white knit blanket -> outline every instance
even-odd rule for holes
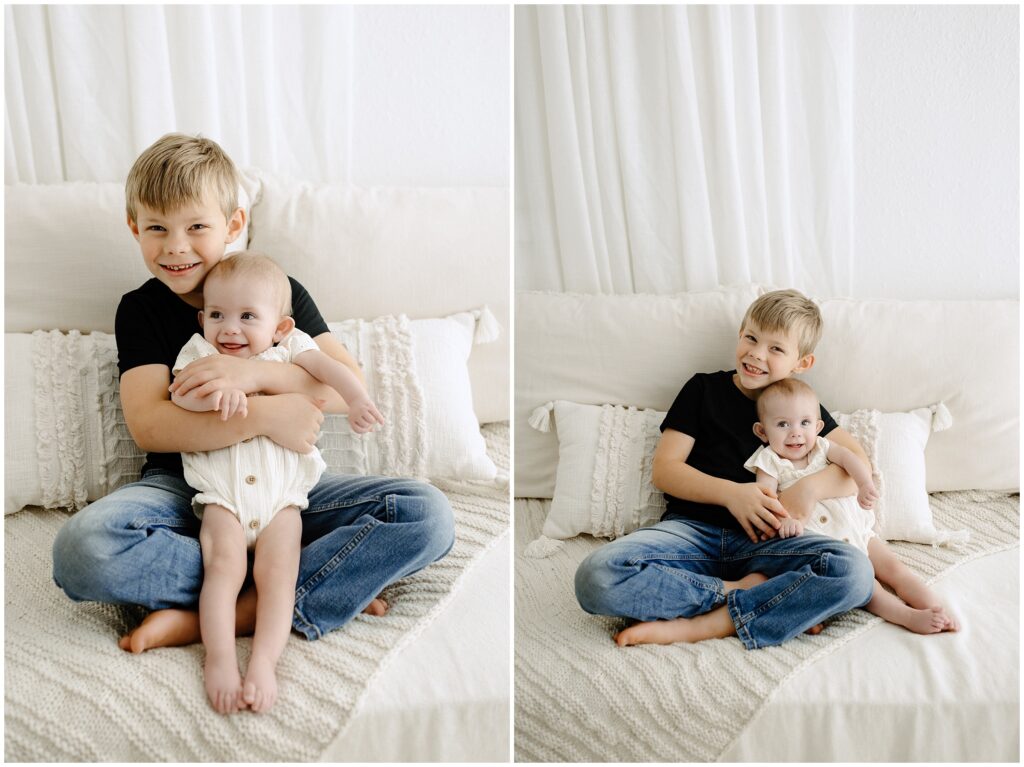
[[[539,535],[547,504],[538,500],[516,500],[515,701],[515,761],[580,762],[716,761],[741,734],[744,727],[785,680],[882,621],[860,609],[835,618],[819,636],[801,636],[779,647],[747,652],[736,637],[691,645],[617,647],[610,636],[626,624],[621,620],[588,615],[579,608],[573,593],[573,576],[578,563],[602,542],[584,535],[569,540],[561,551],[544,560],[524,556],[525,546]],[[899,543],[890,544],[899,557],[929,582],[969,560],[1019,545],[1019,497],[980,492],[936,493],[930,499],[936,525],[949,529],[970,529],[970,542],[958,549]]]
[[[161,761],[180,762],[315,761],[351,719],[374,676],[428,625],[455,593],[464,574],[509,525],[508,491],[466,483],[437,483],[451,500],[456,520],[456,544],[443,560],[385,590],[391,608],[385,617],[359,616],[341,629],[313,643],[292,635],[278,666],[280,697],[272,712],[258,716],[245,712],[228,717],[214,714],[206,702],[201,673],[202,646],[151,650],[136,657],[118,649],[116,639],[142,618],[141,610],[69,601],[51,579],[51,543],[67,516],[60,511],[26,510],[6,518],[5,543],[5,761]],[[489,456],[507,471],[509,431],[506,423],[484,427]],[[244,663],[252,640],[238,641]]]

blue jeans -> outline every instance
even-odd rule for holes
[[[853,546],[824,536],[808,533],[796,537],[752,543],[744,532],[696,521],[675,519],[635,531],[594,551],[580,564],[575,577],[576,596],[582,608],[589,613],[627,617],[644,621],[701,615],[724,604],[728,609],[738,636],[748,650],[777,645],[836,614],[867,604],[871,596],[874,583],[873,567],[867,557]],[[763,573],[769,580],[752,588],[724,593],[723,580],[735,581],[752,572]]]
[[[293,618],[294,629],[313,641],[359,614],[385,586],[445,556],[454,543],[454,518],[448,499],[437,488],[413,480],[379,477],[324,475],[309,494],[309,507],[302,512],[302,545]],[[72,600],[140,605],[151,610],[170,608],[197,609],[204,571],[198,537],[200,526],[190,504],[195,492],[182,477],[159,469],[89,505],[70,518],[57,535],[53,547],[53,578]]]

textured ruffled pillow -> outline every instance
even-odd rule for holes
[[[559,443],[559,459],[554,496],[540,537],[526,548],[527,556],[544,557],[561,547],[560,541],[582,533],[612,539],[659,520],[665,509],[664,495],[651,484],[651,467],[665,412],[610,405],[585,405],[557,400],[535,409],[529,423],[540,432],[550,431],[553,420]],[[876,410],[860,410],[848,415],[836,414],[837,423],[861,443],[874,467],[875,480],[882,497],[876,508],[876,533],[884,539],[933,544],[957,543],[965,538],[962,532],[940,531],[934,527],[925,486],[924,451],[929,433],[947,428],[951,423],[950,413],[942,403],[904,413],[881,413]]]
[[[331,472],[506,482],[488,456],[472,406],[467,361],[473,344],[494,340],[498,327],[487,308],[439,319],[411,320],[403,316],[329,324],[331,328],[363,364],[368,387],[388,422],[375,433],[354,435],[345,416],[327,415],[318,445]],[[118,395],[115,337],[107,334],[53,331],[6,335],[5,410],[7,414],[5,449],[5,513],[12,513],[28,505],[77,509],[138,477],[144,458],[125,425]]]

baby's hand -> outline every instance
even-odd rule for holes
[[[869,481],[864,485],[859,488],[857,499],[862,508],[867,509],[871,509],[879,497],[877,490],[873,482]]]
[[[247,416],[247,397],[245,392],[240,389],[221,389],[210,396],[213,404],[213,410],[220,412],[222,421],[226,421],[232,416],[237,414],[244,418]]]
[[[804,529],[803,524],[800,520],[793,518],[781,518],[781,526],[778,531],[779,538],[784,538],[795,537],[801,535]]]
[[[384,424],[384,419],[368,396],[363,396],[348,403],[349,407],[348,419],[352,430],[357,433],[363,433],[371,431],[375,424]]]

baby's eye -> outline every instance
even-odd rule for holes
[[[250,312],[243,312],[241,316],[242,320],[251,319],[255,319],[256,317],[254,313]]]
[[[220,319],[222,314],[218,311],[211,311],[208,316],[212,319]]]

